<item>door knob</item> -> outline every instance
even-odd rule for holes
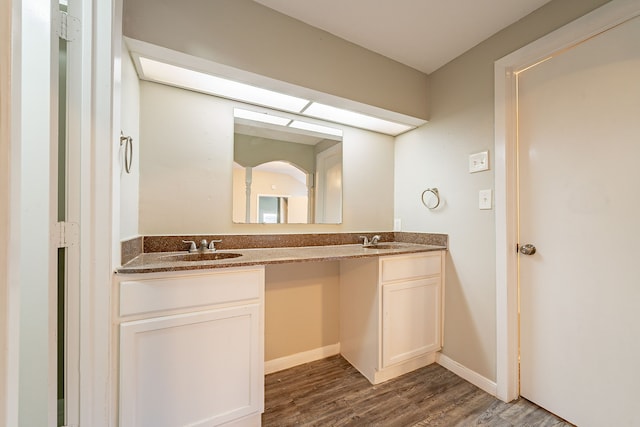
[[[524,255],[532,255],[536,253],[536,247],[532,244],[525,244],[519,247],[519,252]]]

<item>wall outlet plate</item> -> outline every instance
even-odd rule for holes
[[[469,172],[472,173],[488,170],[489,168],[489,158],[488,151],[487,151],[477,153],[469,155]]]
[[[492,192],[491,188],[486,190],[480,190],[479,193],[479,209],[484,210],[492,209]]]

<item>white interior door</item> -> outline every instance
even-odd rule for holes
[[[518,74],[519,244],[534,244],[537,250],[534,255],[519,254],[520,323],[520,394],[579,426],[640,426],[640,413],[635,409],[640,398],[640,277],[636,265],[640,259],[640,19],[635,18]]]

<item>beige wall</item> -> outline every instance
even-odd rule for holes
[[[129,37],[292,84],[419,118],[428,119],[428,77],[423,73],[315,28],[249,0],[191,0],[186,8],[183,2],[160,2],[153,0],[124,0],[124,34]]]
[[[322,225],[284,224],[278,225],[236,224],[232,223],[233,161],[233,108],[237,103],[206,95],[149,82],[140,82],[140,176],[139,233],[144,235],[157,234],[221,234],[303,232],[325,232],[390,231],[393,226],[393,165],[394,137],[337,125],[332,126],[343,130],[343,223],[339,225]]]
[[[282,265],[267,265],[265,276],[266,284],[265,297],[265,360],[267,361],[339,343],[339,281],[340,263],[336,262],[313,262]]]
[[[120,177],[120,239],[127,239],[138,235],[139,182],[140,166],[140,148],[139,119],[140,101],[139,80],[125,44],[122,42],[122,69],[121,82],[122,88],[121,95],[121,125],[124,135],[133,137],[133,153],[131,173],[127,174],[124,167],[124,145],[120,149],[120,157],[121,163],[115,168]]]
[[[418,129],[400,136],[396,139],[395,215],[402,219],[403,230],[449,233],[449,249],[446,275],[445,346],[443,352],[454,360],[491,380],[496,378],[495,235],[494,211],[478,210],[478,190],[493,189],[494,171],[468,174],[468,154],[489,150],[493,163],[494,143],[494,61],[607,2],[603,0],[555,0],[529,16],[498,33],[430,75],[431,89],[431,122]],[[424,209],[418,196],[426,187],[438,187],[444,201],[442,208],[432,211]]]

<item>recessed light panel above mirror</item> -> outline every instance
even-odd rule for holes
[[[170,85],[256,105],[299,114],[306,116],[385,134],[395,136],[415,128],[415,124],[402,123],[377,117],[362,113],[317,102],[302,97],[298,97],[276,91],[266,89],[219,76],[147,57],[138,53],[132,52],[133,59],[141,79]]]

